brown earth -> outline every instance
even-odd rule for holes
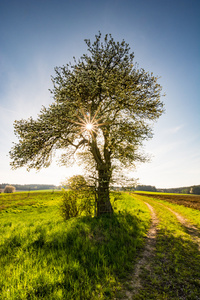
[[[200,210],[200,195],[187,195],[179,194],[181,195],[173,194],[158,194],[142,193],[138,193],[137,191],[137,194],[142,196],[155,198],[157,199],[166,200],[166,201],[180,205],[183,205],[187,207],[192,208],[199,210]]]

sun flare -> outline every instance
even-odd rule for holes
[[[93,124],[91,123],[87,123],[85,127],[87,129],[85,130],[91,131],[93,128]]]
[[[105,124],[106,123],[102,122],[102,118],[97,118],[97,114],[99,113],[100,107],[99,105],[99,107],[91,118],[91,113],[87,111],[86,113],[83,109],[80,109],[82,116],[77,116],[78,120],[78,122],[73,120],[70,120],[71,122],[76,124],[77,126],[78,124],[77,136],[81,133],[82,136],[86,133],[88,139],[89,136],[92,137],[97,134],[99,128]]]

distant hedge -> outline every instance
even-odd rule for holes
[[[60,188],[54,185],[42,184],[23,184],[25,185],[17,184],[3,183],[1,184],[0,185],[0,189],[4,189],[8,184],[10,186],[11,185],[15,187],[17,191],[27,191],[44,190],[52,189],[56,189]]]

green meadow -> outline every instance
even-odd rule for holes
[[[200,211],[190,207],[168,201],[135,193],[111,193],[111,201],[114,208],[114,216],[90,217],[84,215],[64,221],[61,215],[61,206],[63,194],[61,191],[38,191],[8,194],[0,194],[0,300],[65,299],[126,299],[125,294],[128,289],[132,299],[180,300],[178,299],[199,300],[200,290],[200,254],[197,241],[200,237]],[[131,282],[134,277],[134,268],[142,256],[151,222],[150,212],[145,202],[150,204],[153,208],[159,221],[158,226],[154,253],[150,253],[150,264],[148,268],[142,267],[139,275],[141,284],[139,291],[135,292]],[[196,226],[197,230],[193,236],[177,219],[167,207],[178,213]]]
[[[63,192],[54,191],[28,192],[0,195],[0,300],[27,299],[112,299],[121,288],[123,280],[132,269],[135,261],[144,244],[144,240],[150,224],[150,216],[148,208],[140,199],[134,199],[131,195],[125,194],[113,203],[115,211],[113,217],[89,217],[83,216],[64,221],[60,213],[60,206]]]

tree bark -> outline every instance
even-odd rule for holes
[[[105,215],[106,214],[113,214],[113,209],[110,200],[109,193],[109,189],[110,177],[109,170],[105,169],[99,169],[98,172],[99,178],[98,183],[98,187],[97,191],[98,195],[97,204],[97,216]]]

